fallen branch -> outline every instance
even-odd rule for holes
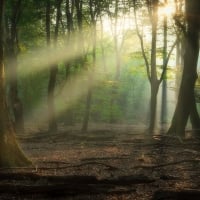
[[[45,163],[54,164],[57,166],[55,167],[38,167],[37,165],[34,167],[18,167],[4,168],[0,168],[0,173],[1,171],[12,170],[10,171],[17,170],[23,170],[36,171],[36,172],[40,170],[58,170],[70,168],[75,168],[82,167],[88,165],[101,165],[105,167],[109,170],[119,170],[119,168],[106,164],[99,162],[94,161],[86,162],[75,165],[70,165],[69,163],[53,161],[45,161]],[[61,165],[63,166],[58,166]]]
[[[104,166],[110,170],[119,170],[119,168],[106,164],[99,162],[93,161],[89,161],[91,162],[85,162],[77,165],[73,165],[69,167],[74,167],[72,168],[77,167],[81,167],[87,165],[100,165]]]
[[[184,160],[173,162],[163,164],[157,165],[144,165],[136,166],[132,169],[141,168],[150,169],[154,169],[158,168],[165,167],[173,165],[177,165],[183,163],[194,162],[192,163],[196,162],[194,163],[199,163],[200,161],[200,160],[188,159],[190,160]]]

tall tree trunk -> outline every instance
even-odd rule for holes
[[[73,22],[74,6],[74,2],[75,4],[74,0],[71,0],[71,4],[69,0],[66,0],[66,5],[65,10],[66,14],[67,24],[68,37],[70,38],[71,34],[73,31]]]
[[[161,74],[158,80],[157,67],[156,57],[157,49],[157,38],[158,18],[158,11],[159,1],[157,0],[150,0],[146,1],[146,5],[148,10],[151,23],[152,33],[151,50],[151,54],[150,63],[146,54],[144,46],[143,36],[140,32],[138,23],[137,18],[136,10],[137,4],[136,6],[136,1],[134,1],[134,15],[136,27],[136,32],[140,41],[140,43],[142,51],[142,55],[144,59],[148,79],[150,83],[151,94],[150,103],[150,119],[148,132],[151,134],[154,132],[156,119],[157,98],[157,96],[160,84],[163,80],[165,77],[167,67],[169,59],[174,48],[176,44],[176,40],[174,43],[166,56],[165,62],[163,62],[163,65]]]
[[[175,111],[172,121],[171,126],[168,131],[168,133],[172,134],[176,134],[182,136],[186,135],[185,134],[185,128],[190,114],[194,105],[194,88],[197,76],[197,72],[196,71],[199,52],[199,25],[200,1],[198,0],[186,0],[186,13],[187,27],[187,31],[185,35],[185,39],[186,43],[185,46],[184,65],[182,78],[179,93],[178,100]]]
[[[178,89],[180,86],[180,82],[183,66],[184,48],[184,40],[183,33],[179,31],[179,32],[176,33],[177,40],[176,51],[176,66],[177,70],[175,84],[175,97],[177,100],[178,94]],[[182,0],[175,0],[176,9],[176,13],[179,13],[183,15],[183,5],[184,1]]]
[[[87,91],[86,104],[85,111],[83,120],[82,129],[83,132],[87,132],[88,128],[89,119],[90,115],[91,106],[92,98],[92,89],[90,85],[89,85],[88,92]],[[93,82],[92,78],[91,74],[90,76],[89,74],[88,80],[89,84],[91,83],[92,80]]]
[[[19,97],[18,92],[17,68],[17,61],[18,47],[17,28],[17,23],[19,19],[20,12],[21,0],[16,0],[18,1],[14,1],[14,3],[12,6],[12,11],[10,19],[10,24],[7,25],[10,26],[7,30],[11,33],[7,33],[8,36],[7,41],[8,61],[9,81],[9,93],[11,105],[12,110],[14,115],[15,127],[18,132],[24,132],[24,124],[23,109],[23,105]]]
[[[192,97],[191,104],[191,108],[190,115],[190,119],[192,126],[193,134],[195,135],[199,135],[200,133],[200,119],[197,109],[196,104],[195,95],[194,92]]]
[[[90,13],[92,24],[92,35],[93,45],[92,60],[93,58],[92,68],[88,70],[88,89],[86,101],[86,105],[84,117],[82,127],[82,131],[86,132],[88,128],[88,126],[90,114],[92,99],[92,94],[93,90],[92,89],[93,81],[94,70],[96,63],[96,27],[95,10],[95,4],[94,6],[92,0],[89,1]]]
[[[101,47],[101,51],[103,64],[104,73],[106,73],[107,69],[107,60],[105,54],[105,49],[103,43],[104,45],[103,38],[103,34],[104,32],[103,27],[103,23],[101,15],[100,17],[100,26],[101,24],[100,31],[100,37],[101,45],[100,43]]]
[[[48,100],[49,124],[49,131],[53,132],[56,131],[57,131],[57,124],[55,110],[55,99],[54,95],[56,83],[56,78],[58,69],[57,64],[54,64],[50,69],[50,74],[48,86]],[[59,25],[61,17],[61,6],[62,0],[55,0],[56,10],[56,21],[54,37],[54,47],[56,47],[57,43],[58,33],[59,29]],[[50,11],[49,6],[50,2],[48,0],[47,5],[47,12],[46,17],[47,15],[46,22],[47,32],[47,38],[48,40],[48,35],[50,35],[49,29],[50,29],[50,21],[49,19],[50,13],[47,13]]]
[[[118,26],[118,22],[119,6],[119,0],[116,0],[115,3],[115,10],[114,17],[115,17],[114,21],[115,19],[114,24],[114,48],[116,60],[116,65],[115,80],[118,81],[120,77],[121,65],[121,57],[120,59],[121,54],[119,44],[119,40],[117,30]]]
[[[114,112],[114,108],[115,104],[118,104],[118,96],[117,94],[116,83],[117,85],[120,79],[121,69],[121,51],[123,44],[124,40],[123,36],[122,38],[121,45],[118,35],[118,26],[119,16],[118,18],[119,12],[120,1],[118,0],[115,1],[114,10],[114,21],[113,34],[114,44],[115,62],[115,70],[114,81],[114,85],[113,83],[111,87],[110,104],[109,108],[110,110],[110,120],[109,118],[110,123],[112,123],[116,122],[115,114]],[[121,32],[120,34],[122,34]]]
[[[32,163],[27,159],[18,145],[16,140],[15,137],[15,132],[13,128],[13,125],[10,119],[8,109],[6,102],[5,84],[4,73],[4,60],[3,62],[4,55],[3,48],[4,50],[3,43],[3,34],[4,36],[3,22],[4,0],[1,0],[0,3],[0,106],[1,110],[0,115],[0,167],[22,166],[28,165]]]
[[[151,91],[150,106],[150,117],[149,128],[148,132],[151,134],[153,134],[155,130],[156,120],[157,100],[157,96],[159,88],[159,86],[158,82],[153,83],[155,84],[151,83]]]
[[[161,122],[162,130],[163,132],[165,128],[164,124],[165,125],[167,121],[167,76],[166,72],[165,72],[162,85],[162,89],[161,110]],[[167,59],[167,16],[164,16],[163,29],[164,30],[163,35],[163,39],[164,37],[163,42],[163,68],[165,64]],[[165,0],[165,4],[167,4],[167,0]]]
[[[150,117],[149,128],[149,132],[151,135],[154,131],[155,127],[156,116],[157,100],[157,95],[159,87],[159,82],[157,78],[156,54],[157,42],[157,32],[158,14],[158,10],[157,12],[158,6],[158,2],[157,0],[153,0],[152,7],[153,5],[152,12],[152,33],[151,52],[151,81],[150,79],[151,90],[150,109]]]
[[[70,42],[74,27],[73,26],[73,22],[74,6],[75,8],[74,2],[75,4],[74,0],[66,0],[65,11],[66,18],[67,22],[67,42]],[[65,66],[66,82],[71,83],[71,76],[74,76],[71,73],[71,69],[73,66],[73,61],[69,60],[71,61],[66,61]],[[66,112],[66,124],[69,125],[73,125],[74,121],[74,111],[73,107],[69,107]]]

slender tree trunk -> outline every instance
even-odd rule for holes
[[[147,74],[148,79],[150,83],[151,94],[150,103],[150,119],[148,132],[151,134],[154,132],[156,119],[157,98],[157,96],[160,84],[163,80],[165,77],[167,67],[169,59],[174,48],[176,44],[176,40],[174,43],[171,48],[166,57],[165,62],[163,62],[163,67],[161,75],[158,80],[157,67],[156,57],[157,49],[157,39],[158,19],[158,11],[159,1],[157,0],[149,0],[151,1],[146,1],[146,3],[148,10],[151,23],[152,34],[151,49],[151,54],[150,63],[146,54],[144,46],[143,36],[140,32],[138,23],[137,18],[136,10],[137,4],[136,6],[136,1],[134,1],[134,14],[136,26],[136,32],[140,41],[141,49],[142,49],[142,53],[145,63]]]
[[[73,31],[73,22],[74,6],[74,2],[75,4],[74,0],[71,0],[71,4],[69,0],[66,0],[66,5],[65,10],[66,14],[67,24],[68,37],[70,38],[71,34]]]
[[[106,59],[104,46],[103,43],[104,45],[103,40],[103,31],[104,33],[103,27],[103,23],[101,15],[100,18],[100,22],[101,26],[100,30],[101,32],[100,33],[101,39],[100,37],[101,45],[101,50],[103,65],[104,73],[106,73],[107,69],[107,59]]]
[[[0,167],[4,167],[21,166],[30,165],[31,163],[25,156],[18,145],[16,140],[15,137],[15,132],[13,128],[13,125],[10,119],[8,109],[6,102],[5,84],[4,69],[4,63],[3,58],[4,60],[3,34],[4,36],[3,22],[4,0],[1,0],[0,3],[0,106],[1,110],[0,115]]]
[[[84,117],[83,121],[82,130],[82,131],[86,132],[88,130],[88,126],[90,114],[92,99],[92,95],[93,89],[92,91],[93,79],[94,71],[96,63],[96,29],[95,12],[95,6],[95,4],[93,8],[93,4],[92,0],[89,1],[90,13],[92,24],[92,33],[93,47],[92,60],[93,58],[92,69],[88,69],[89,74],[88,75],[88,89],[86,101],[86,105]]]
[[[114,110],[114,106],[119,103],[118,101],[118,97],[117,92],[118,94],[116,87],[116,83],[117,85],[120,79],[121,69],[121,52],[123,41],[121,41],[121,45],[118,35],[118,25],[119,17],[118,19],[119,11],[119,4],[120,4],[119,0],[116,0],[115,3],[114,21],[113,35],[114,43],[115,62],[115,71],[114,82],[111,87],[110,104],[110,120],[109,118],[110,123],[112,123],[116,122],[116,120]]]
[[[170,129],[169,128],[168,133],[172,134],[176,134],[182,136],[186,135],[185,134],[185,129],[188,119],[189,116],[192,110],[194,105],[196,106],[196,104],[194,104],[194,88],[197,76],[197,72],[196,71],[199,52],[199,16],[198,16],[200,12],[200,1],[198,0],[186,0],[186,13],[187,25],[188,25],[186,34],[185,35],[186,46],[185,50],[184,61],[184,65],[182,79],[179,92],[178,100],[175,111],[172,121]]]
[[[156,120],[157,100],[157,96],[159,88],[159,85],[156,81],[153,85],[151,82],[151,92],[150,107],[150,116],[149,129],[149,133],[152,134],[153,134],[153,133],[155,130]]]
[[[165,72],[162,85],[162,91],[161,108],[161,122],[162,130],[166,129],[165,128],[164,124],[165,125],[167,121],[167,76],[166,72]],[[163,27],[164,31],[163,36],[164,36],[163,39],[164,37],[163,45],[164,43],[163,48],[163,68],[167,59],[167,16],[164,16],[164,20]],[[165,0],[165,4],[167,4],[167,0]]]
[[[151,135],[154,131],[155,127],[156,116],[157,100],[157,95],[159,87],[159,82],[157,78],[156,54],[157,40],[157,32],[158,14],[157,10],[158,8],[158,2],[159,1],[155,0],[153,2],[152,14],[153,12],[152,19],[152,33],[151,52],[151,78],[150,82],[151,90],[150,109],[150,119],[149,128],[149,132]]]
[[[49,131],[53,132],[57,131],[57,125],[55,109],[55,97],[54,95],[56,83],[56,78],[58,69],[57,64],[54,64],[50,69],[50,74],[48,86],[48,99],[49,123]],[[58,33],[59,29],[59,25],[61,17],[61,6],[62,0],[56,0],[56,10],[57,8],[56,15],[56,21],[54,39],[54,47],[56,47],[57,43]],[[49,17],[50,15],[49,11],[49,6],[50,2],[48,2],[47,5],[47,17],[46,22],[50,23]],[[49,29],[50,25],[51,24],[46,24],[47,29],[48,29],[47,34],[47,38],[48,40],[48,35],[50,35]]]
[[[183,33],[182,32],[178,32],[176,35],[177,39],[176,52],[176,66],[177,70],[175,84],[176,84],[175,87],[175,97],[177,100],[178,94],[178,89],[180,86],[180,81],[183,68],[183,64],[184,50],[185,49]],[[176,13],[179,13],[183,15],[183,9],[182,11],[184,1],[182,0],[183,1],[177,0],[175,0],[176,9]]]
[[[192,126],[193,134],[195,135],[199,135],[200,133],[200,119],[197,109],[196,104],[195,95],[193,94],[191,102],[191,108],[190,115],[190,119]]]
[[[119,40],[117,31],[118,23],[119,5],[119,0],[116,0],[115,5],[115,12],[114,31],[113,35],[114,33],[114,48],[116,60],[116,65],[115,80],[118,81],[120,77],[121,65],[120,53]]]
[[[75,4],[74,0],[66,0],[65,11],[66,18],[67,22],[67,42],[70,42],[73,31],[73,22],[74,6],[75,8],[74,2]],[[66,75],[66,80],[70,85],[71,80],[71,76],[74,76],[71,73],[71,69],[73,66],[73,61],[68,61],[65,63]],[[69,125],[73,125],[74,121],[74,114],[73,107],[69,107],[66,112],[66,124]]]
[[[19,97],[18,92],[17,68],[17,60],[18,48],[17,27],[17,23],[19,19],[20,12],[21,0],[16,0],[12,6],[12,12],[8,26],[10,26],[7,30],[10,32],[6,34],[8,35],[7,42],[8,63],[9,81],[9,94],[11,105],[12,110],[14,115],[15,127],[17,131],[23,133],[24,131],[24,124],[23,109],[23,105]]]
[[[177,70],[176,74],[175,87],[175,97],[177,100],[178,94],[178,89],[180,86],[180,82],[183,66],[183,60],[182,62],[183,58],[182,51],[184,50],[182,50],[183,48],[182,43],[183,37],[181,37],[178,35],[177,34],[177,39],[176,54],[176,66]]]
[[[82,129],[83,132],[87,132],[88,128],[89,119],[90,115],[91,106],[92,98],[92,88],[90,88],[91,86],[89,85],[88,91],[87,93],[86,104],[84,116],[83,120]],[[89,77],[88,81],[91,82],[92,77]]]

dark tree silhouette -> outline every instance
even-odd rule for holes
[[[11,14],[6,17],[9,18],[5,21],[8,23],[6,24],[7,28],[6,27],[7,33],[6,32],[7,49],[7,53],[8,61],[7,68],[9,72],[9,90],[10,102],[12,110],[14,115],[15,127],[17,131],[22,132],[24,131],[24,124],[23,109],[23,105],[19,96],[18,88],[17,71],[17,58],[19,50],[18,37],[18,33],[17,26],[19,21],[20,15],[21,4],[21,0],[15,0],[11,5]]]
[[[4,69],[4,54],[3,37],[4,33],[3,18],[4,5],[5,1],[1,0],[0,3],[0,106],[1,110],[0,115],[0,167],[20,166],[24,166],[30,164],[30,162],[25,156],[19,147],[15,138],[15,132],[13,126],[13,125],[10,119],[8,109],[6,102],[5,84]]]
[[[185,10],[187,26],[184,34],[185,36],[185,49],[184,62],[183,73],[179,93],[178,100],[172,121],[171,125],[168,131],[169,134],[176,134],[184,137],[185,132],[185,128],[188,120],[189,115],[191,114],[194,123],[194,118],[196,114],[196,106],[194,96],[194,88],[197,77],[197,64],[199,52],[199,33],[200,19],[199,15],[200,11],[200,0],[186,0]]]

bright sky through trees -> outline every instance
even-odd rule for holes
[[[167,16],[169,18],[171,18],[175,12],[175,3],[173,1],[169,1],[169,3],[165,4],[166,3],[161,3],[161,4],[158,9],[158,15],[160,16],[164,16],[162,17]]]

